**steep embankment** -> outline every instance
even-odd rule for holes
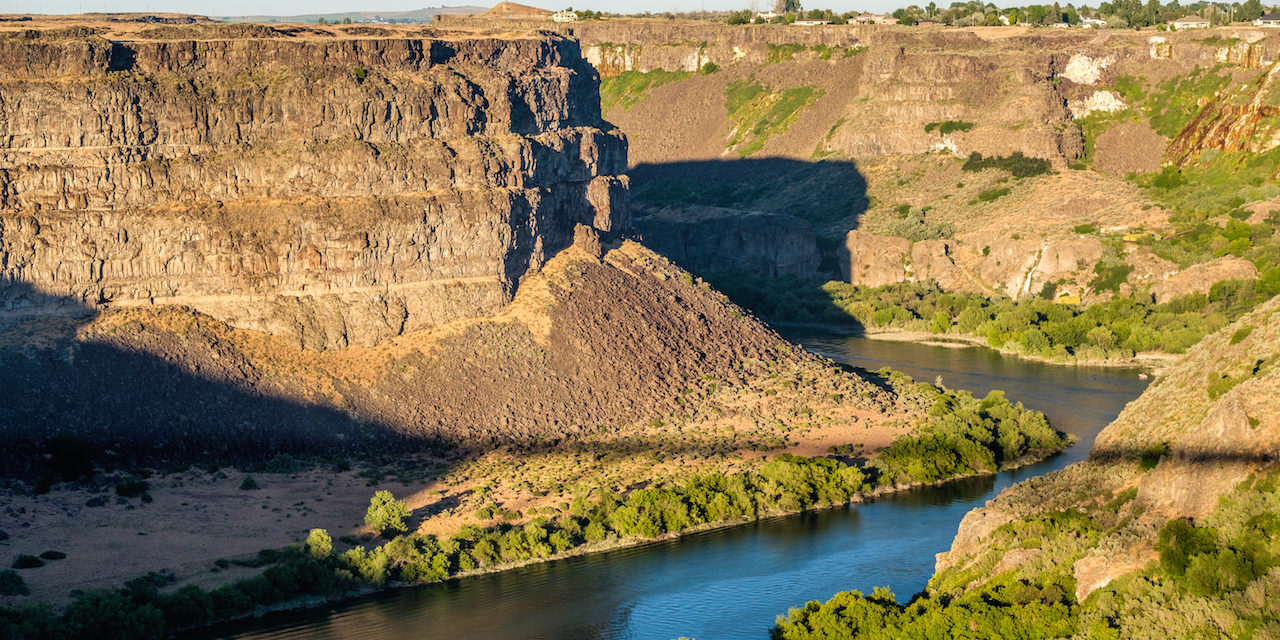
[[[925,637],[930,630],[966,628],[976,637],[1158,638],[1163,637],[1268,637],[1276,631],[1280,568],[1277,563],[1280,457],[1280,322],[1280,301],[1273,300],[1196,345],[1100,434],[1089,460],[1015,486],[965,517],[950,551],[937,557],[937,573],[920,599],[905,608],[877,595],[841,594],[826,604],[811,603],[778,627],[778,638],[830,637],[822,632],[842,628],[846,637],[872,637],[871,631],[894,628],[905,637]]]

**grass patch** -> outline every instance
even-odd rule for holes
[[[985,157],[980,153],[973,151],[962,166],[962,170],[969,172],[977,172],[988,169],[998,169],[1006,171],[1016,178],[1027,178],[1048,173],[1053,169],[1050,161],[1046,159],[1029,157],[1017,151],[1008,156],[997,156]]]
[[[978,193],[975,200],[970,203],[975,204],[979,202],[986,202],[988,203],[1007,195],[1011,192],[1009,187],[1000,187],[996,188],[985,190]]]
[[[729,148],[735,148],[742,158],[760,150],[771,136],[784,133],[794,121],[801,110],[813,104],[824,92],[811,85],[782,90],[771,90],[754,81],[737,81],[726,87],[725,102],[729,117],[734,126],[728,144]]]
[[[1238,344],[1244,340],[1254,331],[1255,327],[1251,326],[1246,326],[1235,331],[1229,341],[1230,345],[1234,345]]]
[[[683,71],[673,72],[658,69],[649,72],[627,71],[601,80],[600,92],[602,112],[607,112],[620,105],[627,112],[644,99],[651,90],[666,84],[687,79],[691,74]],[[713,73],[718,68],[704,72]]]

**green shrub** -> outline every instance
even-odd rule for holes
[[[258,484],[255,479],[251,476],[245,476],[239,488],[243,491],[253,490],[257,490],[260,488]]]
[[[1141,451],[1139,455],[1139,468],[1144,471],[1149,471],[1158,465],[1159,461],[1168,455],[1170,451],[1170,446],[1166,443],[1159,443],[1150,445]]]
[[[392,532],[406,532],[408,528],[406,521],[411,513],[406,503],[395,499],[391,492],[386,490],[379,490],[371,499],[364,521],[366,525],[376,532],[383,535]]]
[[[1010,189],[1007,187],[1000,187],[981,191],[977,196],[975,202],[991,202],[1010,193]]]
[[[932,122],[925,125],[926,132],[932,132],[936,130],[939,134],[945,136],[955,132],[963,132],[971,130],[974,126],[974,123],[957,120],[949,120],[938,122]]]
[[[1092,234],[1097,232],[1097,227],[1093,224],[1088,223],[1084,224],[1078,225],[1073,228],[1075,233],[1084,235],[1088,234]]]
[[[1048,173],[1052,170],[1052,165],[1048,159],[1028,157],[1018,151],[1008,156],[1000,157],[985,157],[980,153],[973,151],[962,166],[962,170],[969,172],[975,172],[993,168],[999,169],[1009,172],[1014,178],[1026,178]]]
[[[80,595],[67,608],[61,617],[69,629],[74,629],[78,637],[102,640],[158,640],[164,637],[164,614],[152,604],[137,605],[124,597],[123,593],[112,591],[92,591]]]
[[[149,488],[149,484],[141,478],[135,476],[131,476],[116,484],[115,491],[117,495],[128,498],[140,496],[146,493]]]
[[[1247,338],[1253,331],[1256,328],[1252,326],[1245,326],[1236,330],[1232,335],[1229,342],[1231,346],[1238,344]]]
[[[47,550],[38,555],[41,559],[53,561],[54,560],[59,560],[64,559],[68,556],[64,552],[53,550]]]
[[[333,542],[331,537],[324,529],[318,528],[311,529],[305,542],[305,547],[308,553],[313,557],[319,559],[324,559],[332,555],[333,549]]]
[[[708,75],[713,74],[720,71],[720,67],[716,63],[708,61],[702,65],[699,71],[700,75]]]

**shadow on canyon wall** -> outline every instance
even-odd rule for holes
[[[370,453],[409,442],[395,432],[332,408],[267,396],[252,389],[253,373],[239,370],[234,354],[213,348],[193,362],[177,359],[187,345],[174,344],[174,334],[141,331],[147,351],[113,344],[109,337],[82,339],[77,333],[97,315],[92,308],[67,299],[41,294],[24,282],[0,281],[0,299],[8,301],[8,308],[0,311],[0,400],[0,475],[29,477],[43,468],[50,444],[59,436],[87,445],[95,461],[107,466],[152,465],[163,466],[216,462],[233,463],[268,459],[277,454]],[[58,316],[34,316],[24,310],[31,308],[58,308]],[[247,383],[231,382],[238,373]]]
[[[637,165],[631,172],[636,224],[646,245],[711,283],[736,303],[765,318],[838,324],[843,330],[859,335],[863,326],[836,307],[828,304],[821,285],[831,279],[844,280],[840,264],[847,259],[843,236],[858,225],[869,204],[867,180],[854,162],[830,160],[808,161],[783,158],[736,158]]]
[[[791,215],[809,221],[819,236],[827,238],[841,237],[850,229],[856,228],[869,203],[866,179],[854,162],[829,160],[807,161],[784,158],[734,158],[637,165],[631,169],[632,197],[638,204],[658,207],[688,204],[754,210]]]

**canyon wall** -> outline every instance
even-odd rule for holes
[[[185,305],[241,328],[263,330],[315,349],[374,344],[407,331],[494,312],[510,301],[521,278],[570,243],[577,223],[611,234],[626,230],[626,138],[600,118],[597,75],[572,41],[557,37],[264,38],[109,41],[97,36],[31,31],[0,40],[0,67],[6,70],[0,109],[0,279],[29,286],[0,288],[0,310],[9,318],[96,308],[173,303]]]
[[[1024,298],[1054,291],[1063,301],[1088,303],[1134,292],[1164,298],[1163,289],[1207,292],[1214,281],[1127,244],[1116,257],[1098,237],[1076,228],[1119,234],[1166,233],[1171,209],[1126,175],[1159,172],[1165,163],[1187,164],[1206,150],[1264,152],[1278,145],[1273,90],[1280,39],[1259,28],[1239,27],[1176,33],[1113,29],[915,28],[885,25],[745,26],[658,20],[609,20],[545,26],[580,38],[587,58],[604,76],[605,116],[628,135],[638,216],[661,210],[663,217],[640,223],[657,248],[697,272],[729,265],[719,254],[761,258],[739,268],[756,273],[797,273],[790,264],[769,260],[773,236],[743,233],[729,218],[782,213],[809,221],[826,252],[824,276],[870,285],[933,279],[947,288]],[[1049,171],[1026,180],[1002,170],[964,171],[959,167],[971,153],[1005,157],[1016,154],[1049,160]],[[1115,291],[1095,288],[1095,266],[1104,260],[1124,262],[1134,274]],[[923,221],[915,228],[901,222],[905,206]],[[717,226],[707,225],[705,207],[718,207]],[[697,228],[701,243],[680,239]],[[486,24],[481,18],[456,18],[470,24]]]

